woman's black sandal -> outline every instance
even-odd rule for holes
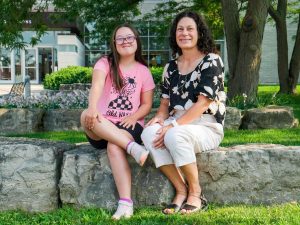
[[[186,198],[181,205],[180,205],[173,203],[167,205],[162,211],[162,213],[164,213],[166,215],[171,215],[180,211],[181,210],[183,205],[185,204],[186,200]],[[184,195],[188,194],[185,192],[181,192],[183,193],[176,192],[180,195]],[[169,212],[165,212],[168,208]]]
[[[202,211],[203,211],[207,210],[208,206],[208,202],[207,200],[202,193],[201,193],[200,197],[198,196],[192,195],[192,196],[200,198],[201,201],[201,206],[199,207],[197,207],[193,205],[188,204],[184,204],[184,205],[181,209],[188,211],[190,212],[186,213],[183,214],[187,214],[194,213],[201,210]]]
[[[181,208],[182,207],[176,204],[172,203],[170,204],[169,204],[162,210],[162,214],[163,212],[165,215],[169,215],[179,212],[179,211]],[[167,213],[164,211],[166,210],[168,209],[170,211]]]

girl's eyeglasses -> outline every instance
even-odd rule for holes
[[[128,43],[133,43],[136,38],[135,36],[129,36],[125,37],[119,37],[115,39],[115,43],[119,45],[123,44],[126,39],[127,44]]]

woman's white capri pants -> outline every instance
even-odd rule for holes
[[[213,115],[203,114],[200,118],[195,120],[191,123],[184,125],[173,127],[166,132],[164,139],[165,148],[161,148],[157,149],[153,147],[153,141],[156,137],[156,133],[161,126],[158,123],[145,128],[141,136],[147,151],[148,149],[157,168],[164,165],[174,164],[178,167],[196,162],[196,158],[195,153],[207,151],[216,149],[219,145],[223,138],[223,126],[216,121]],[[169,117],[164,123],[165,126],[171,123],[172,120],[177,118],[185,112],[180,110],[180,113],[176,113],[174,117]]]

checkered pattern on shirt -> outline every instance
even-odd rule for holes
[[[124,96],[118,96],[120,97],[114,100],[109,103],[109,108],[113,109],[124,110],[130,110],[134,107],[132,107],[132,103],[128,100],[128,97]]]

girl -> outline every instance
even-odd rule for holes
[[[122,217],[130,217],[133,213],[133,203],[131,199],[131,171],[126,157],[126,153],[130,154],[142,167],[148,156],[148,151],[142,146],[140,136],[143,129],[144,122],[144,118],[151,110],[154,85],[154,81],[145,61],[143,60],[141,52],[141,44],[139,36],[136,30],[128,24],[124,24],[117,27],[114,31],[110,42],[111,52],[108,56],[100,58],[94,67],[92,81],[92,85],[89,96],[89,107],[81,114],[81,122],[88,139],[92,146],[99,149],[106,148],[112,171],[120,198],[117,209],[112,218],[119,219]]]

